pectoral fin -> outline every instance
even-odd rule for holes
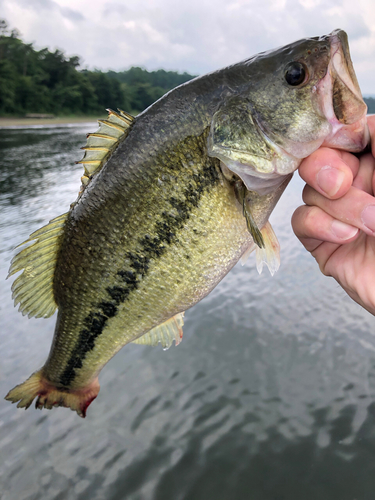
[[[263,268],[263,264],[266,264],[272,276],[276,273],[279,268],[280,264],[280,245],[272,227],[268,221],[261,231],[263,237],[264,243],[264,248],[256,247],[256,263],[259,274],[261,274]]]
[[[184,311],[174,316],[165,322],[159,325],[148,332],[139,338],[133,341],[133,343],[144,345],[156,346],[160,343],[165,351],[172,345],[174,339],[176,347],[181,341],[183,334],[182,325],[183,327],[184,321],[183,322]]]

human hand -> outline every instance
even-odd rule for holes
[[[372,153],[365,153],[358,157],[350,153],[328,148],[320,148],[300,164],[299,174],[306,183],[303,193],[303,200],[306,205],[298,208],[293,215],[292,220],[293,230],[304,246],[316,259],[323,274],[334,277],[351,298],[375,316],[375,139],[375,115],[367,118],[371,139]]]

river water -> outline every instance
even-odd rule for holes
[[[101,392],[89,409],[86,420],[63,408],[39,412],[32,407],[26,412],[0,399],[0,499],[5,500],[67,499],[144,500],[375,500],[375,319],[350,300],[333,280],[321,275],[315,262],[293,235],[290,224],[292,212],[301,202],[302,181],[296,175],[270,218],[281,245],[281,268],[272,279],[267,270],[258,276],[252,255],[245,266],[237,265],[209,296],[186,313],[183,342],[167,350],[135,345],[125,346],[100,373]],[[10,293],[11,280],[5,279],[14,247],[27,238],[30,233],[69,208],[77,193],[83,168],[73,162],[80,159],[79,147],[85,144],[85,134],[98,128],[94,124],[0,129],[0,211],[1,266],[0,271],[0,361],[0,393],[3,397],[10,388],[24,380],[44,363],[49,351],[55,319],[27,319],[14,309]]]

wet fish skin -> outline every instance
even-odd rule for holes
[[[166,150],[145,177],[136,174],[124,184],[118,184],[108,192],[113,196],[113,189],[118,189],[117,201],[125,191],[124,198],[131,201],[117,209],[107,199],[97,208],[85,204],[85,197],[97,199],[102,193],[99,186],[97,198],[93,193],[95,186],[82,197],[82,201],[73,210],[61,251],[67,257],[58,261],[55,283],[55,297],[59,306],[58,329],[63,325],[64,330],[59,330],[51,356],[45,367],[49,380],[64,386],[79,387],[96,375],[97,363],[107,362],[113,355],[114,343],[118,342],[118,348],[202,299],[234,265],[251,241],[241,209],[231,185],[221,174],[219,161],[203,154],[207,133],[202,136],[182,142],[184,156],[180,151]],[[79,328],[80,335],[90,321],[89,339],[95,338],[95,349],[89,349],[85,335],[77,347],[77,336],[68,334]],[[262,228],[269,214],[264,211],[256,220]],[[78,370],[72,366],[80,365],[80,360],[85,360],[84,367]],[[76,298],[80,294],[80,306],[75,309]],[[94,211],[93,223],[88,226],[87,222]],[[176,165],[178,165],[178,182],[175,181]],[[80,272],[85,282],[76,280]],[[267,195],[276,201],[278,194]],[[102,251],[106,259],[99,259]],[[122,228],[126,222],[126,233]]]
[[[340,127],[333,112],[331,72],[332,46],[345,45],[345,38],[339,33],[299,41],[282,48],[255,56],[246,61],[196,79],[173,90],[135,118],[128,132],[103,167],[95,173],[70,211],[61,232],[53,281],[53,297],[59,310],[50,355],[44,367],[27,381],[11,391],[7,398],[25,408],[37,397],[37,407],[68,406],[84,417],[88,405],[99,391],[97,376],[102,367],[120,348],[197,303],[213,289],[252,244],[243,211],[243,202],[236,193],[235,184],[242,181],[250,190],[246,199],[256,225],[262,228],[302,158],[320,146],[335,125],[335,134]],[[308,77],[306,83],[293,89],[285,82],[285,73],[291,61],[303,61]],[[339,116],[344,123],[354,114],[362,120],[357,104]],[[333,114],[328,120],[326,109],[329,105]],[[325,82],[325,93],[320,92],[321,82]],[[335,108],[344,106],[336,99]]]

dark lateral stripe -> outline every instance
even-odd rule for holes
[[[86,354],[94,348],[96,338],[101,335],[109,318],[114,317],[118,311],[118,306],[126,301],[130,293],[138,287],[137,275],[144,277],[147,273],[151,259],[159,258],[165,251],[168,245],[176,241],[176,232],[181,229],[190,216],[191,210],[198,205],[201,197],[205,190],[217,183],[220,176],[211,161],[199,174],[193,174],[191,182],[183,193],[184,199],[169,198],[170,205],[177,210],[177,215],[172,215],[164,211],[161,219],[155,223],[156,236],[152,238],[147,235],[138,240],[139,253],[129,252],[126,256],[130,261],[130,269],[121,270],[117,273],[120,283],[107,288],[108,299],[95,305],[95,310],[90,312],[84,321],[85,326],[79,334],[77,342],[65,369],[60,378],[61,385],[69,386],[76,376],[76,371],[82,367]]]

